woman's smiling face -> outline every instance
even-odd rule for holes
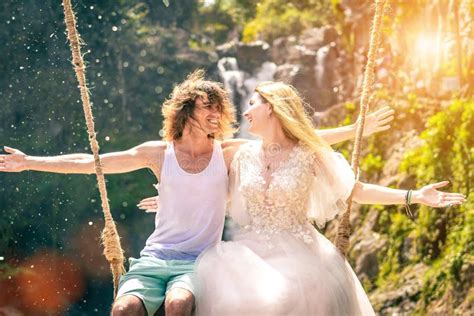
[[[260,94],[256,92],[254,92],[249,102],[249,106],[247,110],[242,115],[248,120],[249,124],[249,128],[248,132],[254,135],[261,135],[266,126],[268,122],[268,119],[272,111],[272,107],[267,101],[262,98]]]

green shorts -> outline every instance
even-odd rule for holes
[[[129,271],[121,277],[117,297],[118,298],[125,295],[133,295],[141,299],[147,311],[148,315],[154,315],[164,301],[166,293],[174,288],[182,288],[194,293],[194,272],[195,260],[163,260],[152,257],[143,256],[138,259],[132,258],[128,259],[130,264]]]

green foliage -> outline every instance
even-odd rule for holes
[[[242,25],[247,22],[251,19],[254,18],[257,4],[257,2],[253,0],[218,0],[214,3],[220,7],[222,11],[227,12],[232,19],[236,25]]]
[[[331,21],[335,21],[339,0],[326,0],[322,1],[316,0],[293,1],[271,0],[258,1],[248,0],[216,0],[210,3],[203,1],[177,0],[170,2],[170,8],[165,10],[158,10],[149,5],[139,4],[135,6],[148,11],[147,15],[151,17],[162,26],[171,26],[173,22],[169,22],[172,17],[176,17],[174,23],[178,26],[182,24],[185,29],[192,30],[193,38],[189,43],[194,47],[213,49],[214,45],[238,38],[246,42],[260,39],[271,41],[277,37],[289,35],[297,35],[306,28],[325,25]],[[193,12],[191,24],[184,19],[189,16],[184,12]],[[190,7],[192,2],[195,9],[179,10],[179,6]]]
[[[465,286],[466,281],[472,276],[463,275],[462,271],[467,270],[474,265],[474,196],[471,192],[474,182],[474,132],[472,128],[474,124],[474,100],[467,101],[455,100],[449,106],[437,113],[428,120],[427,129],[421,134],[424,144],[420,147],[408,153],[400,166],[401,171],[415,175],[418,187],[431,183],[449,179],[451,184],[446,190],[467,194],[468,198],[467,202],[461,206],[444,209],[435,209],[423,206],[419,208],[416,225],[411,225],[407,231],[396,230],[400,225],[392,221],[389,232],[396,233],[400,236],[409,234],[415,238],[416,257],[411,259],[415,262],[423,262],[429,265],[429,270],[425,276],[421,296],[425,306],[434,299],[442,296],[447,290]],[[382,269],[380,277],[384,277],[390,269],[395,274],[401,271],[396,261],[392,260]],[[399,243],[393,242],[388,251],[388,258],[394,258],[402,255],[399,248]]]
[[[465,102],[457,100],[452,103],[448,108],[435,115],[428,122],[427,130],[421,134],[421,138],[426,142],[423,146],[412,152],[407,155],[401,165],[401,170],[416,174],[419,183],[424,183],[445,177],[450,178],[452,183],[452,189],[466,193],[472,188],[474,179],[474,172],[472,167],[474,162],[474,135],[472,128],[474,121],[474,101],[469,101]]]
[[[310,0],[289,2],[282,0],[263,0],[257,4],[255,18],[245,25],[243,32],[243,41],[252,41],[258,39],[262,39],[266,41],[273,41],[275,38],[290,35],[298,35],[305,29],[311,27],[318,27],[326,24],[330,21],[334,19],[333,1],[326,0],[322,1]]]
[[[382,171],[384,164],[383,157],[379,154],[374,154],[373,152],[369,152],[363,159],[361,164],[360,165],[360,169],[364,171],[366,176],[370,177],[379,173]]]
[[[355,112],[357,107],[354,102],[348,102],[344,103],[344,106],[346,110],[352,113]]]
[[[474,179],[474,107],[474,100],[455,100],[445,106],[437,106],[437,111],[424,123],[426,113],[432,113],[432,107],[413,93],[409,93],[399,105],[381,90],[380,100],[390,101],[394,106],[398,117],[405,117],[400,121],[396,118],[392,125],[394,130],[402,130],[408,124],[407,117],[414,118],[419,124],[407,128],[425,129],[420,136],[423,142],[421,146],[408,152],[400,164],[400,171],[414,177],[417,187],[448,179],[451,184],[444,190],[465,193],[468,197],[468,201],[459,207],[436,209],[428,207],[411,206],[416,215],[415,221],[411,221],[404,213],[403,207],[385,207],[379,216],[376,231],[386,237],[387,243],[377,256],[380,263],[379,272],[374,284],[368,284],[369,288],[375,286],[381,291],[392,290],[409,275],[418,264],[427,268],[426,273],[420,277],[422,281],[421,293],[417,296],[418,304],[414,313],[423,315],[427,307],[435,300],[444,297],[460,297],[462,301],[472,287],[474,260],[474,196],[471,192]],[[378,158],[391,146],[377,135],[368,141],[368,154],[361,160],[362,176],[377,179],[377,172],[384,162]]]
[[[376,280],[377,286],[383,286],[388,283],[389,284],[394,283],[398,280],[399,276],[398,272],[402,270],[408,263],[407,261],[402,258],[404,244],[410,233],[414,229],[414,224],[405,216],[407,215],[398,212],[394,212],[390,215],[387,213],[383,213],[379,219],[379,223],[389,228],[387,229],[388,242],[387,251],[383,253],[383,258],[378,258],[382,261],[377,281]]]
[[[230,40],[239,39],[243,26],[254,17],[257,2],[252,0],[217,0],[212,4],[200,3],[198,14],[196,15],[193,28],[194,34],[199,34],[195,40],[199,42],[198,46],[207,46],[215,44],[221,44]]]
[[[455,100],[445,106],[412,92],[402,97],[395,97],[387,90],[377,90],[376,100],[380,103],[392,104],[397,114],[390,130],[409,144],[417,144],[404,136],[421,131],[421,146],[408,152],[401,163],[400,172],[406,173],[404,185],[412,186],[411,181],[416,181],[416,187],[448,179],[452,183],[444,190],[464,193],[469,196],[468,202],[461,206],[445,209],[411,206],[417,217],[413,222],[406,215],[402,206],[384,207],[379,216],[375,229],[387,242],[378,254],[379,272],[373,283],[367,282],[367,289],[377,289],[377,293],[395,290],[417,267],[427,272],[421,278],[423,283],[420,294],[414,299],[419,300],[416,313],[423,314],[423,310],[436,299],[451,295],[457,295],[458,299],[463,300],[474,277],[471,272],[474,265],[474,196],[471,192],[474,178],[474,100]],[[383,132],[368,138],[363,146],[366,151],[361,160],[361,175],[366,182],[378,181],[388,153],[392,152],[395,139]],[[344,108],[347,112],[346,123],[352,122],[356,108],[354,104],[346,103]]]

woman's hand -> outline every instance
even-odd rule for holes
[[[420,189],[413,192],[413,203],[417,203],[427,205],[433,207],[444,207],[457,206],[461,204],[466,201],[465,195],[458,193],[451,193],[439,191],[437,190],[449,184],[449,181],[443,181],[441,182],[432,184],[424,186]]]
[[[26,170],[26,155],[19,150],[5,146],[4,147],[4,151],[8,153],[7,155],[0,155],[0,172],[20,172]]]
[[[363,135],[365,137],[369,136],[375,133],[389,129],[390,127],[389,123],[394,119],[394,110],[387,106],[368,115],[365,120]]]
[[[140,201],[137,205],[139,209],[143,210],[147,213],[154,213],[158,212],[159,200],[159,196],[156,196],[152,197],[146,198]]]

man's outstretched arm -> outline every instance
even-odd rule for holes
[[[375,133],[389,129],[390,127],[389,123],[394,119],[394,110],[387,106],[368,115],[365,122],[363,136],[367,137]],[[355,136],[357,126],[357,122],[350,125],[329,129],[320,130],[316,130],[316,133],[328,143],[331,145],[348,140],[353,139]]]
[[[0,155],[0,172],[19,172],[28,170],[57,173],[76,174],[91,174],[95,172],[93,155],[89,154],[72,154],[46,157],[34,156],[30,156],[16,149],[4,146],[4,150],[9,154],[4,155]],[[153,169],[158,168],[157,161],[160,142],[147,142],[125,151],[111,153],[100,155],[104,173],[123,173],[145,168],[149,168]]]

